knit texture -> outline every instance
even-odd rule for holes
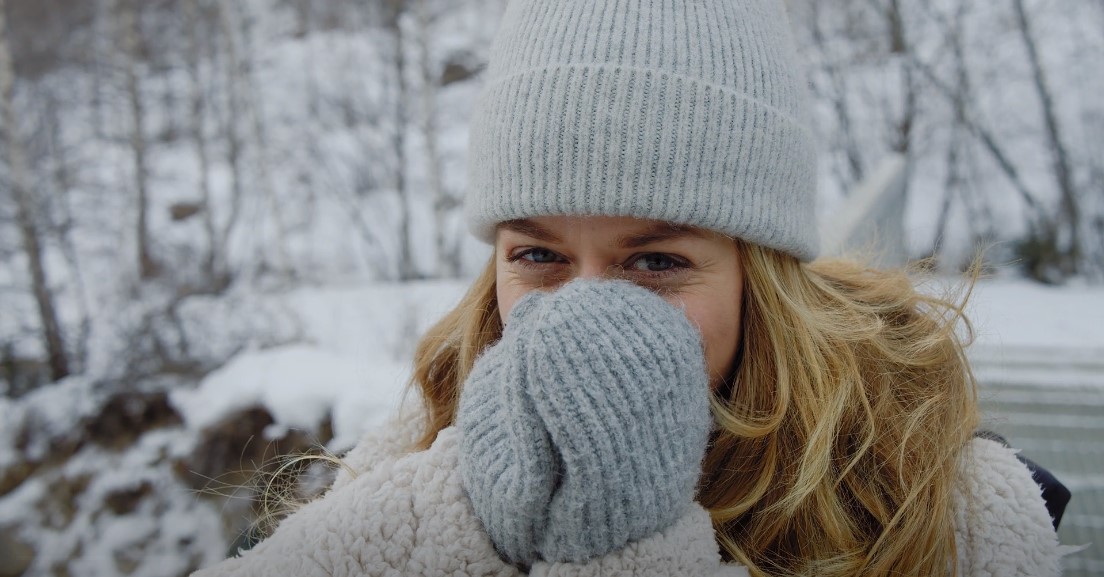
[[[510,0],[492,48],[487,79],[471,121],[466,207],[469,226],[475,235],[491,243],[495,225],[508,220],[547,215],[603,215],[647,218],[703,227],[790,253],[807,262],[817,256],[818,238],[814,213],[816,162],[805,93],[782,0]]]
[[[576,280],[553,293],[534,291],[517,303],[508,318],[502,339],[477,360],[461,394],[457,423],[462,435],[461,473],[474,508],[502,557],[526,567],[538,560],[550,562],[583,562],[603,555],[669,527],[691,506],[711,423],[708,382],[700,336],[683,313],[653,293],[624,281]]]

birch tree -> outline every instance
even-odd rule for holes
[[[206,239],[206,248],[202,267],[206,283],[213,288],[223,284],[226,278],[221,257],[222,243],[216,229],[210,177],[210,153],[206,136],[207,112],[204,83],[201,73],[201,64],[203,59],[202,42],[200,37],[201,29],[201,0],[183,0],[183,5],[187,44],[186,53],[187,68],[190,86],[190,103],[191,121],[189,126],[198,164],[198,184],[202,210],[203,226]]]
[[[225,3],[220,0],[215,5],[223,53],[222,68],[225,98],[225,108],[221,118],[222,137],[225,141],[226,161],[230,169],[230,197],[228,213],[219,232],[216,244],[222,248],[223,254],[222,258],[229,260],[229,241],[238,223],[241,213],[244,197],[245,177],[243,163],[244,144],[239,123],[244,106],[239,68],[238,45],[233,26],[226,11]]]
[[[892,150],[907,157],[910,167],[913,161],[912,146],[913,131],[918,117],[918,84],[915,80],[913,67],[906,55],[912,51],[907,31],[906,16],[903,11],[901,0],[890,0],[884,10],[888,34],[889,53],[895,56],[902,75],[902,111],[900,117],[893,125],[893,132],[890,145]]]
[[[407,188],[405,147],[409,113],[407,107],[409,92],[406,76],[405,43],[401,19],[406,10],[406,0],[383,0],[384,28],[391,34],[393,73],[395,77],[394,112],[394,129],[392,137],[392,147],[396,157],[394,169],[394,186],[400,200],[398,269],[400,280],[411,280],[417,276],[417,267],[414,261],[411,240],[411,222],[412,202],[411,193]]]
[[[44,248],[37,220],[35,201],[29,188],[30,176],[25,149],[20,137],[18,119],[15,108],[15,72],[9,47],[5,14],[6,10],[6,0],[0,0],[0,121],[3,127],[8,169],[8,186],[15,201],[17,222],[20,236],[27,259],[33,294],[39,314],[43,342],[48,358],[51,379],[58,380],[70,375],[70,364],[54,297],[48,282],[44,261]]]
[[[273,178],[266,122],[264,117],[263,94],[257,87],[255,72],[255,60],[258,50],[254,42],[253,27],[256,16],[250,9],[248,3],[222,0],[223,7],[222,14],[224,19],[237,21],[236,31],[243,49],[239,53],[240,60],[238,69],[241,75],[241,86],[245,93],[246,110],[252,135],[257,188],[263,196],[269,211],[275,231],[275,237],[271,244],[276,254],[275,271],[286,279],[295,275],[287,246],[289,230]],[[227,25],[227,33],[233,33],[234,27]]]
[[[963,22],[967,4],[960,1],[952,18],[941,18],[951,52],[955,79],[955,89],[950,98],[953,115],[953,120],[950,126],[950,135],[945,157],[946,173],[944,178],[943,195],[931,247],[931,254],[934,258],[941,253],[949,222],[952,207],[956,198],[960,197],[964,179],[966,139],[969,135],[966,127],[967,121],[967,103],[971,96],[971,82],[967,72],[963,42]],[[933,12],[937,18],[942,16]]]
[[[141,279],[146,280],[153,278],[159,273],[159,266],[152,255],[149,222],[149,153],[145,122],[146,113],[139,71],[141,33],[137,16],[136,0],[116,0],[116,22],[123,55],[127,97],[131,119],[131,128],[129,140],[134,164],[134,183],[136,198],[136,245],[139,274]]]
[[[440,75],[433,59],[431,40],[432,19],[427,0],[416,0],[415,8],[418,26],[419,66],[421,85],[421,126],[425,149],[426,174],[433,204],[436,256],[437,261],[436,272],[438,276],[453,278],[459,275],[459,256],[456,252],[457,242],[449,233],[448,220],[458,202],[446,191],[442,176],[441,157],[438,146],[439,136],[437,106],[437,95]]]
[[[108,50],[105,45],[110,37],[108,31],[109,10],[108,0],[93,0],[92,37],[89,44],[91,55],[91,89],[90,102],[93,131],[96,137],[101,140],[106,140],[107,134],[104,107],[104,79],[107,67],[106,63]]]
[[[828,48],[829,32],[825,30],[822,18],[821,3],[817,0],[807,1],[813,46],[820,55],[822,70],[827,79],[828,86],[821,90],[818,97],[829,100],[838,124],[838,130],[834,137],[844,154],[848,171],[841,179],[846,184],[845,189],[861,181],[865,173],[865,169],[857,140],[854,134],[853,123],[849,102],[850,90],[848,79],[837,56]],[[830,6],[828,12],[832,12]]]
[[[1038,40],[1031,27],[1030,20],[1023,0],[1013,0],[1018,30],[1028,56],[1032,79],[1039,101],[1044,122],[1045,140],[1051,156],[1052,170],[1060,201],[1056,222],[1049,230],[1050,236],[1041,240],[1052,247],[1054,265],[1062,277],[1076,274],[1081,256],[1080,237],[1081,219],[1077,193],[1073,180],[1071,162],[1057,117],[1055,101],[1039,53]]]
[[[66,344],[69,352],[70,368],[75,373],[83,372],[88,360],[90,338],[92,329],[87,287],[77,245],[73,237],[74,230],[77,226],[78,215],[72,206],[74,191],[79,188],[79,171],[71,157],[70,143],[66,141],[62,128],[65,103],[61,102],[64,96],[59,96],[56,90],[40,87],[42,95],[38,100],[42,122],[39,130],[46,145],[55,195],[49,211],[52,225],[51,230],[69,270],[73,285],[70,290],[79,318],[76,332],[71,332]]]

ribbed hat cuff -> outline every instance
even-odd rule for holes
[[[472,121],[466,210],[470,229],[481,240],[493,242],[496,225],[507,220],[548,215],[609,215],[662,220],[710,229],[787,252],[807,262],[817,255],[815,209],[809,201],[815,188],[815,152],[808,129],[792,117],[752,97],[699,80],[657,70],[590,64],[533,69],[497,79],[486,87]]]

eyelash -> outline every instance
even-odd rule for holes
[[[672,264],[670,269],[663,271],[631,271],[627,266],[623,266],[622,270],[626,271],[637,277],[644,277],[654,280],[664,280],[684,272],[692,267],[691,263],[680,257],[665,253],[641,253],[630,258],[627,264],[649,256],[661,256],[671,260]],[[507,262],[517,264],[528,269],[540,271],[550,265],[563,264],[562,262],[544,263],[537,263],[524,258],[536,251],[543,251],[555,255],[557,259],[566,260],[562,256],[548,249],[533,247],[518,251],[506,257]]]

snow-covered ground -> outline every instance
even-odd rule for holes
[[[335,436],[328,448],[337,452],[349,448],[363,432],[382,422],[401,402],[410,373],[410,362],[418,336],[458,302],[466,287],[462,281],[429,281],[414,283],[301,289],[267,297],[295,316],[303,342],[262,350],[247,350],[210,375],[195,390],[174,392],[171,398],[189,425],[200,429],[223,418],[232,411],[260,403],[276,417],[273,436],[282,436],[281,427],[314,429],[327,415],[332,415]]]
[[[980,281],[971,299],[970,312],[978,338],[976,346],[988,348],[1020,348],[1092,351],[1104,356],[1104,287],[1076,284],[1060,287],[1048,286],[1033,282],[1012,278]]]
[[[1056,287],[1015,279],[980,281],[968,308],[976,334],[976,341],[969,351],[977,376],[982,384],[1025,385],[1036,387],[1078,387],[1104,390],[1104,287],[1079,285]]]

